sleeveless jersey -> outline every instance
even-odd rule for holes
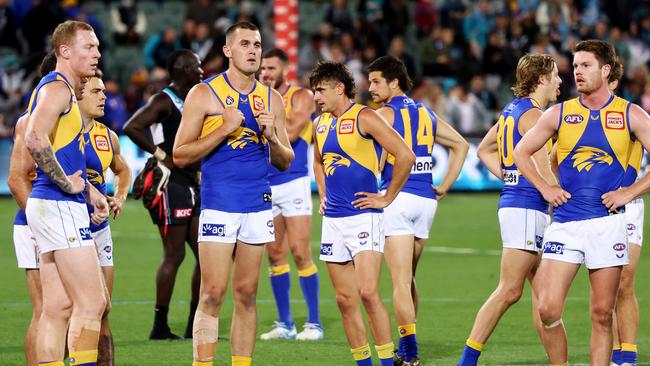
[[[254,115],[262,111],[270,111],[271,89],[256,80],[253,89],[245,93],[238,92],[229,82],[225,72],[204,81],[223,107],[236,107],[245,115],[243,124],[210,152],[201,162],[201,208],[230,212],[244,213],[257,212],[271,209],[271,192],[268,177],[270,162],[269,147],[259,128]],[[217,114],[205,118],[200,136],[204,137],[221,126],[223,122],[223,115]]]
[[[112,161],[114,152],[109,129],[104,125],[96,121],[92,121],[93,125],[92,129],[86,134],[86,172],[88,181],[104,195],[107,195],[106,181],[105,183],[106,172]],[[90,226],[91,232],[96,232],[108,226],[109,222],[106,220],[99,225],[94,225],[91,221]],[[89,215],[94,211],[93,206],[87,204]]]
[[[281,172],[271,164],[269,179],[271,185],[278,185],[303,177],[308,176],[308,148],[312,140],[313,128],[311,121],[309,121],[300,134],[298,138],[291,144],[295,157],[286,171]],[[304,88],[290,85],[283,94],[284,103],[287,119],[290,118],[293,105],[293,94]]]
[[[361,197],[354,196],[358,192],[378,193],[377,178],[381,148],[374,140],[360,132],[358,126],[358,118],[361,111],[368,107],[353,102],[345,112],[337,118],[329,113],[323,113],[316,121],[316,141],[323,160],[327,203],[326,202],[325,217],[346,217],[371,212],[384,212],[380,209],[367,209],[361,210],[354,207],[351,202]]]
[[[168,116],[151,127],[152,135],[155,136],[154,143],[164,151],[167,155],[172,156],[173,152],[173,147],[175,139],[181,120],[184,103],[184,100],[177,95],[170,87],[165,87],[161,92],[169,97],[174,106]],[[173,167],[171,170],[170,180],[175,181],[179,178],[184,177],[183,182],[187,179],[196,184],[198,167],[198,164],[192,164],[185,168]],[[160,142],[156,141],[160,138]]]
[[[519,123],[521,116],[532,109],[540,109],[538,104],[533,98],[517,98],[510,102],[502,111],[497,122],[497,140],[498,150],[504,182],[498,206],[499,208],[510,207],[531,209],[543,212],[548,212],[549,205],[544,199],[540,192],[520,173],[514,161],[513,152],[522,137],[519,131]]]
[[[437,129],[437,120],[434,113],[421,103],[405,96],[396,96],[385,105],[393,110],[394,117],[393,127],[400,135],[415,154],[416,159],[402,191],[423,197],[432,199],[436,199],[436,193],[432,186],[432,174],[433,166],[432,151]],[[386,163],[382,172],[382,184],[381,189],[387,189],[391,181],[394,167],[394,156],[387,154]]]
[[[628,116],[630,102],[613,95],[604,106],[597,110],[591,110],[583,105],[579,97],[562,103],[558,132],[557,153],[560,184],[572,197],[564,204],[554,209],[554,219],[559,222],[582,220],[606,216],[610,213],[602,203],[601,196],[606,192],[618,189],[622,185],[632,147]]]
[[[51,72],[44,76],[40,81],[31,96],[28,107],[29,115],[33,112],[37,105],[38,94],[42,87],[50,82],[63,81],[68,87],[70,91],[70,105],[68,110],[59,116],[57,123],[49,136],[54,154],[66,175],[70,175],[80,170],[84,179],[86,179],[86,168],[84,152],[84,139],[82,118],[75,95],[74,90],[63,74],[56,72]],[[64,200],[85,203],[85,191],[77,194],[69,194],[64,192],[37,167],[36,172],[37,176],[33,182],[33,189],[29,197],[51,200]]]
[[[622,186],[626,187],[632,185],[637,179],[641,170],[641,166],[643,155],[643,147],[638,140],[633,143],[628,161],[628,165],[625,176],[623,179]]]
[[[26,213],[23,209],[19,208],[16,213],[15,215],[13,224],[16,225],[27,225]],[[36,174],[33,170],[28,176],[29,181],[32,182],[36,178]],[[26,115],[28,111],[24,111],[19,117],[19,119]],[[15,142],[15,127],[14,129],[12,138]]]

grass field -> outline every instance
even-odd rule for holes
[[[423,365],[455,365],[478,309],[497,284],[499,272],[499,253],[501,248],[496,212],[498,194],[451,194],[440,205],[417,275],[421,300],[418,322],[418,337]],[[115,246],[116,277],[111,322],[115,341],[117,365],[190,365],[192,356],[191,341],[147,341],[153,318],[155,272],[161,257],[161,246],[156,229],[139,202],[129,201],[119,220],[112,223]],[[22,340],[31,312],[23,270],[17,270],[11,236],[11,225],[16,206],[10,198],[0,199],[0,215],[2,226],[0,233],[0,280],[0,365],[19,365],[23,363]],[[286,341],[257,342],[253,363],[258,366],[289,365],[353,365],[325,266],[317,260],[321,278],[321,308],[326,337],[324,341],[313,343]],[[510,309],[489,341],[480,361],[481,365],[545,365],[546,358],[531,322],[530,293],[528,287],[520,302]],[[586,272],[581,269],[570,293],[564,318],[568,333],[571,364],[587,364],[590,328],[588,313],[588,285]],[[640,364],[650,365],[650,300],[650,268],[645,264],[650,256],[645,249],[642,255],[637,288],[642,315],[639,336]],[[189,306],[189,279],[194,260],[189,251],[177,280],[169,315],[171,328],[179,335],[183,332]],[[262,270],[258,295],[259,333],[268,330],[276,314],[266,270]],[[306,312],[294,267],[292,282],[293,313],[298,326],[305,321]],[[230,365],[229,343],[223,340],[218,347],[215,365]],[[220,335],[229,335],[231,302],[227,302],[222,311]],[[320,231],[320,217],[315,215],[312,239],[313,256],[317,259]],[[389,278],[385,269],[382,274],[382,294],[392,314]]]

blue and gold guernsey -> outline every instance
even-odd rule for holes
[[[368,107],[353,102],[337,119],[329,113],[322,114],[316,121],[316,142],[321,153],[324,169],[327,202],[325,210],[325,217],[344,217],[373,212],[384,212],[380,209],[367,209],[361,210],[354,207],[351,202],[361,197],[354,196],[358,192],[378,192],[377,177],[381,148],[374,140],[361,133],[358,128],[358,118],[361,111]]]
[[[637,139],[633,144],[630,150],[630,155],[628,161],[628,165],[625,176],[621,185],[624,187],[630,186],[635,183],[638,177],[641,170],[641,166],[643,158],[643,147],[641,143]]]
[[[74,90],[63,74],[56,72],[51,72],[44,76],[40,81],[31,96],[28,107],[28,113],[32,113],[36,107],[38,94],[42,87],[50,82],[63,81],[70,89],[70,106],[67,111],[60,115],[57,123],[50,135],[50,140],[55,156],[66,175],[70,175],[78,171],[82,171],[82,178],[86,178],[86,166],[84,152],[84,139],[82,118],[75,95]],[[51,200],[64,200],[85,203],[85,191],[78,194],[69,194],[64,192],[37,167],[35,180],[33,182],[33,189],[29,197]]]
[[[201,161],[201,209],[209,209],[227,212],[240,213],[258,212],[271,209],[271,191],[268,177],[269,167],[269,147],[258,126],[254,115],[264,110],[271,111],[271,89],[259,82],[247,93],[240,93],[229,82],[226,72],[204,80],[223,107],[236,107],[245,115],[244,124],[231,134]],[[224,117],[220,114],[205,117],[200,137],[204,137],[222,125]]]
[[[562,222],[591,219],[609,215],[608,209],[603,205],[601,197],[604,193],[621,188],[627,169],[633,142],[630,134],[628,115],[630,102],[613,95],[601,109],[591,110],[583,105],[579,97],[562,103],[558,130],[557,153],[560,184],[562,188],[571,194],[571,198],[564,204],[554,209],[554,221]]]
[[[301,132],[298,138],[291,144],[295,157],[286,171],[281,172],[271,164],[269,179],[271,185],[279,185],[303,177],[308,176],[308,148],[311,143],[313,132],[313,126],[310,120]],[[283,97],[287,119],[290,117],[293,105],[293,97],[295,93],[303,88],[291,85],[289,85],[282,95]]]
[[[85,136],[86,143],[85,147],[86,161],[86,172],[88,181],[104,195],[107,195],[106,181],[105,183],[106,172],[112,161],[114,152],[109,129],[104,125],[96,121],[92,121],[93,127]],[[94,225],[91,221],[90,228],[92,232],[96,232],[108,226],[109,222],[106,220],[99,225]],[[92,214],[94,210],[91,205],[87,205],[89,214]]]
[[[433,168],[432,151],[436,134],[437,120],[434,113],[421,103],[405,96],[393,97],[385,106],[391,108],[394,114],[393,128],[403,137],[406,143],[416,156],[416,160],[412,168],[408,179],[401,191],[432,199],[436,199],[436,193],[432,186],[432,172]],[[394,157],[388,153],[385,166],[382,172],[382,190],[387,189],[392,179],[394,164]]]
[[[548,211],[549,206],[541,194],[519,171],[514,161],[513,152],[522,137],[519,131],[519,122],[521,117],[527,112],[532,109],[540,109],[539,105],[533,98],[517,98],[510,102],[502,111],[497,122],[497,143],[504,183],[501,193],[498,208],[503,208],[507,207],[531,209],[544,212]]]

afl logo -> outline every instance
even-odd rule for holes
[[[228,96],[226,99],[226,105],[230,105],[229,106],[233,104],[234,102],[234,98],[232,96]]]
[[[623,243],[616,243],[618,244],[614,244],[613,249],[616,251],[624,251],[626,247],[627,246]]]
[[[369,233],[367,232],[362,232],[358,234],[358,238],[360,239],[364,239],[369,237]]]
[[[584,121],[584,117],[582,115],[576,114],[569,114],[564,117],[564,121],[568,124],[578,124],[583,122]]]
[[[327,128],[327,126],[323,124],[323,125],[318,126],[317,131],[317,133],[322,133],[326,132]]]

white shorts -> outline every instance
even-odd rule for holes
[[[598,218],[560,223],[555,222],[550,225],[544,236],[543,259],[551,259],[578,264],[584,263],[588,269],[594,269],[626,265],[628,264],[627,235],[625,228],[626,219],[624,214],[617,214]]]
[[[643,198],[638,198],[625,205],[625,214],[627,231],[628,243],[642,246],[643,242],[644,209],[644,203]]]
[[[280,214],[285,217],[312,215],[311,182],[309,177],[305,176],[282,184],[271,186],[272,194],[272,213],[274,217]]]
[[[523,208],[505,207],[498,210],[498,215],[503,246],[505,248],[518,249],[539,252],[542,250],[542,245],[544,237],[544,233],[550,222],[550,218],[548,214],[537,210]]]
[[[326,262],[348,262],[352,260],[356,254],[362,251],[371,251],[383,253],[384,248],[383,217],[383,213],[366,213],[358,215],[338,218],[327,217],[323,217],[322,224],[322,234],[320,250],[320,259]]]
[[[198,242],[234,243],[238,240],[247,244],[263,244],[275,241],[273,218],[271,210],[249,213],[233,213],[207,209],[201,210],[199,221],[199,231]]]
[[[38,250],[35,239],[28,225],[13,225],[13,240],[15,248],[15,252],[18,264],[18,268],[31,269],[39,269],[38,260]]]
[[[385,236],[413,235],[417,238],[426,239],[429,237],[429,231],[433,221],[436,211],[438,202],[434,199],[430,199],[404,192],[399,192],[393,202],[384,209],[384,232]]]
[[[38,248],[40,254],[58,250],[68,249],[94,245],[89,225],[90,220],[86,204],[76,202],[39,199],[35,198],[29,198],[26,205],[26,214],[29,227],[34,235]]]
[[[111,233],[110,226],[106,226],[106,227],[96,232],[93,232],[92,235],[97,249],[99,262],[100,266],[105,267],[113,267],[113,245]]]

